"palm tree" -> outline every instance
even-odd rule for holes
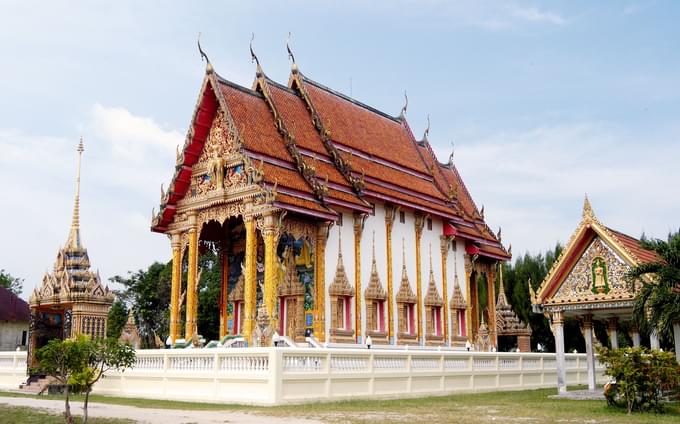
[[[658,259],[652,262],[643,263],[633,268],[627,275],[629,281],[642,281],[642,287],[636,299],[633,315],[640,328],[646,331],[655,330],[660,337],[669,338],[674,333],[676,357],[680,363],[680,231],[673,233],[669,233],[667,241],[659,239],[646,239],[643,234],[640,244],[643,248],[656,252]],[[654,275],[648,281],[644,281],[641,277],[647,274]]]

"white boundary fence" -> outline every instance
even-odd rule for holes
[[[118,396],[192,401],[270,405],[356,398],[394,398],[466,392],[517,390],[557,386],[555,354],[533,353],[502,353],[349,349],[233,348],[228,349],[176,350],[137,350],[137,362],[134,368],[121,373],[110,373],[95,386],[94,393]],[[26,378],[26,352],[0,352],[0,389],[16,389]],[[587,374],[585,354],[566,354],[567,384],[586,384]],[[598,366],[598,382],[606,379]]]

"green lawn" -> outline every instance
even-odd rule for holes
[[[63,424],[64,420],[63,416],[49,413],[41,410],[27,407],[20,407],[4,405],[0,405],[0,424]],[[98,424],[132,424],[127,420],[112,419],[90,418],[87,423]],[[75,423],[81,423],[80,417],[75,417]]]
[[[453,422],[473,423],[490,422],[505,423],[509,422],[546,423],[560,422],[569,423],[652,423],[659,424],[680,422],[680,409],[678,403],[670,404],[666,414],[635,414],[628,417],[624,410],[607,407],[605,401],[582,401],[550,399],[546,396],[556,393],[554,389],[543,389],[514,392],[502,392],[395,400],[360,400],[326,403],[314,403],[303,405],[268,407],[253,407],[233,405],[210,404],[92,396],[92,402],[111,403],[147,407],[175,409],[246,411],[266,415],[316,418],[325,422],[348,423],[375,423],[379,422],[428,423]],[[0,396],[26,396],[22,394],[0,392]]]

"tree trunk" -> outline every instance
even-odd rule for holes
[[[71,414],[69,399],[69,388],[68,384],[65,384],[64,395],[65,393],[65,409],[64,413],[65,419],[67,424],[72,424],[73,422],[73,418]]]
[[[89,396],[91,389],[87,388],[85,395],[83,407],[83,424],[87,424],[88,420],[88,406]]]
[[[680,321],[678,322],[673,323],[674,342],[675,348],[676,360],[680,363]]]

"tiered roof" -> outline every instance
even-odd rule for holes
[[[81,138],[78,148],[79,157],[78,162],[75,199],[71,226],[67,242],[58,252],[53,271],[44,275],[41,286],[35,288],[29,300],[31,305],[39,305],[78,302],[87,302],[111,304],[114,296],[107,286],[103,285],[98,272],[90,270],[90,262],[87,250],[83,245],[80,234],[79,215],[80,165],[83,149],[83,143]]]
[[[162,201],[161,210],[154,218],[152,231],[165,232],[173,219],[178,203],[187,193],[191,176],[191,168],[197,161],[216,113],[221,108],[228,117],[229,125],[241,144],[242,154],[256,164],[262,163],[263,187],[277,187],[274,204],[284,209],[324,219],[337,219],[338,207],[364,213],[372,213],[372,202],[385,202],[439,217],[455,226],[460,237],[479,246],[480,255],[503,260],[510,257],[498,238],[489,230],[453,164],[440,164],[427,140],[416,141],[404,116],[394,117],[337,92],[304,76],[295,63],[287,87],[267,78],[258,62],[256,78],[252,89],[237,85],[217,75],[209,63],[196,111],[169,190]]]

